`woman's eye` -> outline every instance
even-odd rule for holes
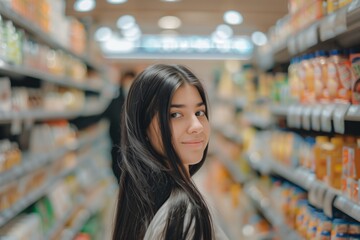
[[[196,112],[196,116],[205,116],[205,111],[201,110],[202,111],[198,111]]]
[[[171,118],[177,118],[181,117],[181,114],[177,112],[173,113],[170,114]]]

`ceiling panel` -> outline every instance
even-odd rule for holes
[[[244,21],[241,25],[233,26],[234,32],[237,35],[250,34],[254,31],[260,31],[267,32],[270,27],[280,18],[287,14],[287,4],[288,0],[197,0],[184,0],[177,2],[163,2],[159,0],[129,0],[125,3],[116,5],[110,4],[103,0],[96,0],[97,6],[93,11],[85,13],[81,13],[74,11],[73,6],[75,0],[66,0],[66,14],[71,16],[91,18],[94,26],[106,25],[115,28],[116,21],[121,15],[130,14],[134,16],[141,29],[144,34],[160,34],[162,30],[157,25],[158,19],[166,15],[174,15],[178,17],[182,20],[182,26],[176,31],[182,35],[208,35],[212,33],[218,25],[223,23],[222,17],[224,12],[228,10],[237,10],[243,15]]]

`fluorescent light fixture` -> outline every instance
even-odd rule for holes
[[[126,38],[136,38],[141,36],[141,31],[138,25],[136,23],[132,28],[126,29],[123,30],[122,33]]]
[[[135,48],[135,43],[131,41],[128,41],[128,40],[115,37],[112,37],[110,40],[105,42],[101,45],[104,51],[104,52],[108,52],[113,53],[111,52],[123,53],[127,53],[132,52]]]
[[[216,33],[215,31],[216,36],[217,36],[221,39],[227,39],[232,37],[233,33],[233,31],[231,27],[225,24],[223,24],[219,25],[216,29]]]
[[[107,0],[108,3],[113,4],[121,4],[127,2],[127,0]]]
[[[225,12],[223,17],[224,21],[228,24],[235,25],[241,24],[243,22],[243,18],[241,14],[240,13],[236,11],[231,10],[226,12]]]
[[[182,0],[180,0],[160,0],[163,2],[178,2]]]
[[[93,10],[95,8],[96,4],[95,0],[77,0],[74,4],[74,9],[79,12],[85,12]]]
[[[163,29],[176,29],[180,27],[181,25],[181,21],[178,17],[172,16],[165,16],[161,18],[160,18],[158,22],[158,26]]]
[[[131,27],[135,26],[136,22],[134,17],[130,15],[124,15],[122,16],[118,19],[116,24],[118,28],[122,29],[123,30],[133,28]]]
[[[194,49],[198,50],[200,52],[204,52],[208,51],[211,47],[211,44],[210,39],[204,38],[195,38],[191,39],[191,47]]]
[[[111,38],[112,34],[112,30],[108,27],[101,27],[97,29],[95,33],[95,37],[94,35],[96,41],[101,41],[99,42],[107,41]]]
[[[254,44],[260,46],[262,46],[266,44],[268,40],[266,35],[263,33],[258,31],[253,33],[252,32],[251,38]]]

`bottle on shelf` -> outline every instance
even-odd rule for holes
[[[323,181],[326,175],[326,160],[324,144],[329,143],[329,141],[328,137],[324,136],[317,136],[315,140],[315,144],[313,149],[315,162],[315,172],[316,178]]]
[[[325,51],[323,50],[319,50],[315,52],[315,57],[313,62],[314,70],[314,76],[315,96],[315,100],[319,103],[321,99],[326,85],[327,77],[327,55]]]
[[[337,137],[333,137],[330,139],[330,143],[328,146],[326,150],[326,173],[327,171],[326,179],[326,183],[330,186],[336,189],[341,189],[342,164],[342,150],[344,142],[342,137],[340,136],[335,136]]]
[[[354,49],[350,50],[350,57],[349,55],[351,65],[352,75],[352,81],[351,85],[352,95],[352,104],[360,104],[360,49]]]

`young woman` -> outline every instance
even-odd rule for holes
[[[121,164],[122,172],[120,183],[118,203],[113,238],[115,240],[130,240],[144,239],[149,240],[172,239],[192,239],[197,240],[226,239],[225,235],[213,225],[208,208],[203,198],[190,177],[202,166],[206,157],[210,132],[210,127],[208,119],[208,108],[206,96],[202,85],[196,76],[184,66],[157,64],[147,68],[135,79],[128,94],[123,113],[123,125],[121,145],[122,160]]]

